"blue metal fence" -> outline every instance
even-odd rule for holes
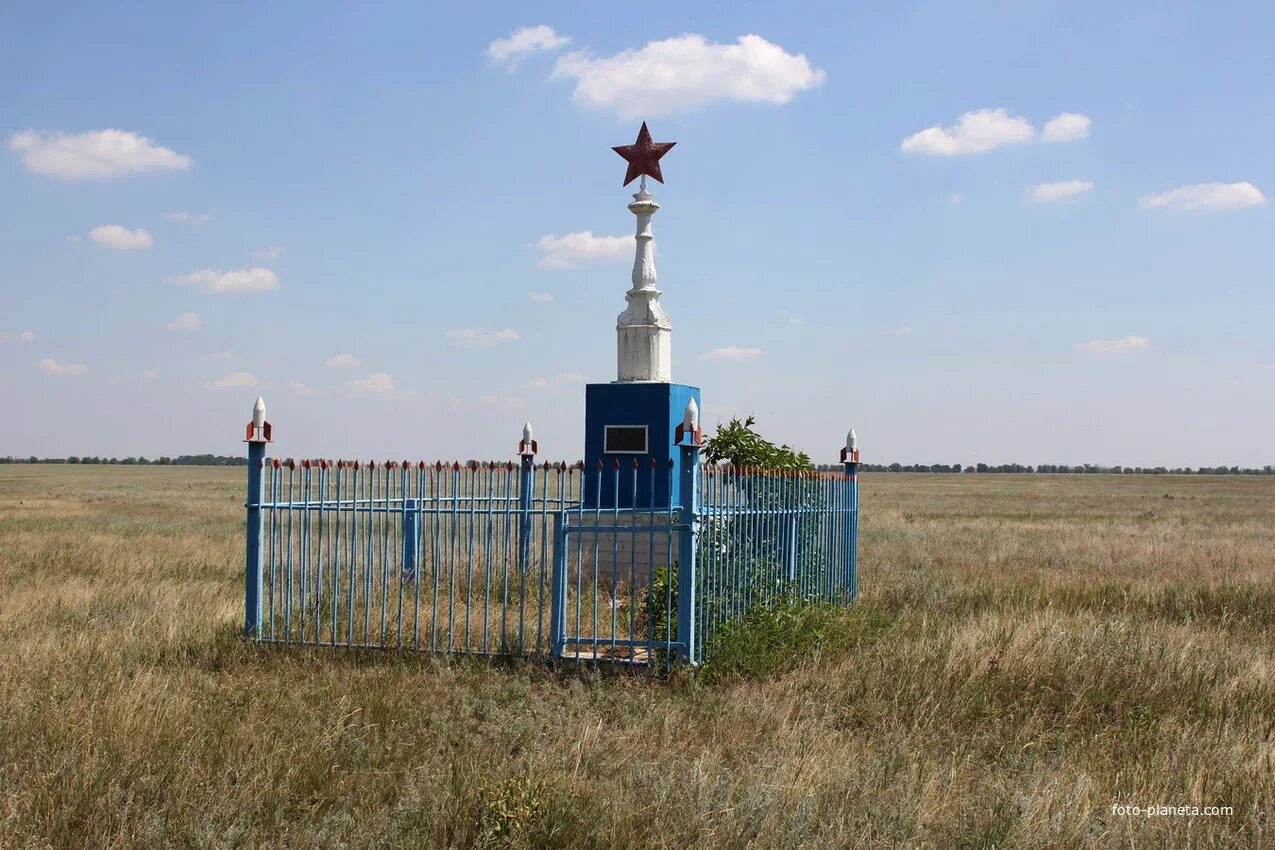
[[[264,441],[249,441],[245,630],[258,643],[600,660],[661,667],[680,659],[696,664],[709,658],[723,627],[755,607],[785,600],[847,604],[856,597],[857,463],[834,475],[701,465],[697,445],[683,446],[681,504],[659,505],[655,482],[674,470],[646,470],[630,457],[590,469],[563,464],[535,464],[529,453],[515,463],[434,463],[284,460],[266,458]],[[588,476],[590,486],[625,494],[625,507],[587,506],[581,496]]]

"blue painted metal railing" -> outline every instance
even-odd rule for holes
[[[259,643],[412,650],[439,653],[535,656],[666,666],[678,658],[696,664],[708,658],[723,627],[756,606],[791,600],[847,604],[855,598],[858,502],[856,464],[837,474],[793,473],[701,465],[695,446],[684,446],[680,505],[656,505],[656,475],[638,475],[638,461],[627,459],[588,470],[563,464],[534,464],[526,454],[519,463],[416,464],[265,459],[263,444],[250,444],[245,631]],[[600,489],[604,479],[634,507],[586,507],[581,497],[586,474]]]

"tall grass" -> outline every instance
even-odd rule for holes
[[[733,627],[716,664],[697,676],[657,680],[595,671],[314,650],[254,650],[236,636],[242,608],[242,469],[7,467],[0,477],[0,847],[200,846],[829,847],[1258,847],[1275,845],[1275,486],[1261,478],[1050,476],[863,475],[861,602],[848,612],[782,609]],[[1230,815],[1137,817],[1113,813],[1114,804],[1229,806]]]

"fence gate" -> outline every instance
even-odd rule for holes
[[[708,658],[723,628],[753,607],[785,599],[847,604],[856,596],[857,484],[854,467],[833,475],[700,465],[697,446],[684,447],[678,505],[656,505],[656,474],[638,475],[638,460],[588,470],[564,464],[534,464],[530,453],[516,463],[434,463],[284,460],[265,458],[265,440],[249,440],[244,631],[258,643],[403,650],[459,654],[527,656],[626,663],[656,669],[681,659],[695,664]],[[624,507],[587,503],[584,476],[596,476],[588,493],[625,494]]]

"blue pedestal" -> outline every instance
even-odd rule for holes
[[[607,383],[586,385],[584,504],[586,508],[661,508],[679,504],[681,450],[673,445],[674,430],[682,421],[687,402],[693,397],[700,406],[700,388],[686,385],[661,383]],[[634,458],[638,461],[635,500],[632,475]],[[621,466],[617,496],[615,463],[618,459]],[[602,475],[598,474],[598,460],[603,464]]]

